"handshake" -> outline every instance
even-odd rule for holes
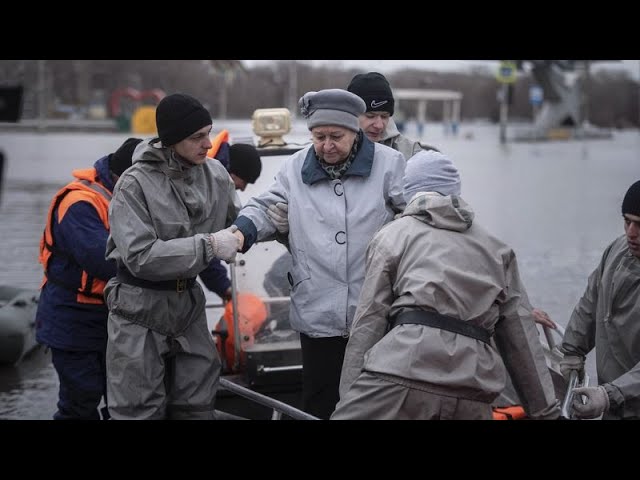
[[[214,256],[229,263],[234,263],[237,252],[242,250],[244,242],[244,237],[235,224],[229,227],[209,235],[208,240],[212,248]]]
[[[214,256],[229,263],[233,263],[237,252],[242,250],[244,243],[244,236],[237,228],[237,226],[233,225],[225,229],[209,235],[208,239],[212,248]],[[278,202],[270,206],[266,212],[279,234],[285,235],[289,232],[288,211],[288,204],[282,202]]]

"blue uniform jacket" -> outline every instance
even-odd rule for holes
[[[41,292],[36,317],[36,338],[39,343],[58,349],[78,351],[105,351],[107,340],[106,326],[108,314],[108,310],[105,304],[79,304],[76,300],[76,292],[47,281]],[[108,232],[93,206],[86,202],[80,201],[71,206],[64,217],[62,223],[58,223],[58,215],[56,211],[54,218],[53,233],[56,247],[66,253],[69,257],[53,254],[49,264],[50,274],[67,283],[79,285],[81,273],[80,263],[88,273],[96,277],[107,280],[116,274],[116,262],[105,260],[105,255]],[[114,184],[109,173],[108,155],[94,162],[100,181],[109,191],[113,191]]]

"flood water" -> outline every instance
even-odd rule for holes
[[[640,135],[637,130],[615,132],[613,139],[499,145],[497,126],[482,124],[463,124],[457,137],[445,135],[441,126],[428,124],[422,140],[450,155],[461,172],[463,197],[476,210],[476,220],[513,247],[518,257],[521,274],[533,305],[545,309],[560,325],[565,325],[604,249],[612,240],[623,233],[620,205],[626,189],[640,177]],[[5,179],[0,200],[0,283],[37,289],[42,277],[41,266],[37,263],[38,245],[50,199],[56,190],[71,180],[71,169],[90,167],[98,157],[114,151],[130,134],[0,132],[0,148],[6,153]],[[50,419],[56,409],[58,380],[45,350],[37,349],[17,366],[0,368],[0,419]],[[278,157],[264,157],[261,179],[239,195],[243,201],[261,191],[270,184],[282,160]],[[250,121],[226,121],[224,127],[230,130],[232,139],[252,136]],[[293,133],[285,138],[291,142],[304,142],[309,138],[304,125],[296,122]],[[587,364],[593,370],[593,354]],[[210,301],[219,301],[214,294],[210,294]],[[251,273],[247,276],[259,277],[261,272]],[[409,130],[407,134],[415,137],[415,131]]]

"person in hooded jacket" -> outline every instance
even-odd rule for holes
[[[599,264],[589,277],[587,286],[572,314],[566,329],[560,349],[564,354],[559,367],[567,380],[572,371],[577,371],[579,375],[583,374],[586,355],[595,348],[598,386],[575,388],[573,408],[576,418],[591,419],[601,417],[605,420],[640,419],[640,180],[629,187],[624,197],[621,208],[625,233],[614,240],[605,250]]]
[[[380,72],[369,72],[355,75],[349,84],[347,90],[360,96],[366,104],[366,111],[359,116],[359,123],[362,130],[372,142],[378,142],[401,152],[407,160],[416,153],[425,150],[440,151],[431,145],[424,145],[417,141],[412,140],[401,133],[394,122],[395,100],[389,82]],[[556,329],[556,325],[544,310],[534,308],[533,313],[536,322],[548,328]],[[281,211],[276,204],[275,213],[284,223],[287,211]]]
[[[216,258],[233,262],[241,240],[233,232],[236,227],[229,227],[239,211],[240,203],[232,180],[221,163],[206,156],[212,145],[209,137],[212,126],[211,116],[198,100],[189,95],[177,93],[163,97],[156,109],[158,137],[141,143],[134,152],[133,164],[118,181],[110,206],[111,229],[105,256],[117,262],[117,274],[105,287],[105,296],[109,311],[107,355],[107,390],[111,417],[115,419],[214,419],[216,391],[218,386],[221,363],[207,325],[204,292],[195,278]]]
[[[46,227],[40,242],[40,260],[45,270],[36,315],[36,341],[50,348],[52,361],[59,380],[57,410],[53,416],[54,420],[96,420],[109,418],[107,407],[99,408],[104,398],[106,404],[106,375],[105,354],[107,342],[107,325],[108,310],[102,297],[105,283],[116,274],[116,263],[104,257],[109,229],[108,208],[114,186],[120,176],[132,163],[132,153],[142,139],[129,138],[113,153],[98,159],[92,168],[75,170],[71,173],[76,179],[59,190],[53,198],[48,211]]]
[[[535,419],[554,419],[560,416],[560,409],[525,289],[520,277],[515,253],[510,247],[474,222],[474,211],[460,196],[460,178],[457,170],[447,157],[435,151],[417,153],[407,163],[404,179],[404,196],[408,203],[401,217],[379,229],[367,248],[365,277],[343,364],[340,385],[340,400],[331,419],[492,419],[492,402],[504,390],[507,370],[529,417]]]

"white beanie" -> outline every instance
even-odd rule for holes
[[[404,198],[408,204],[415,194],[419,192],[436,192],[446,196],[451,195],[459,196],[461,193],[461,182],[458,170],[448,157],[437,151],[431,150],[418,152],[409,159],[406,165],[404,179]]]

